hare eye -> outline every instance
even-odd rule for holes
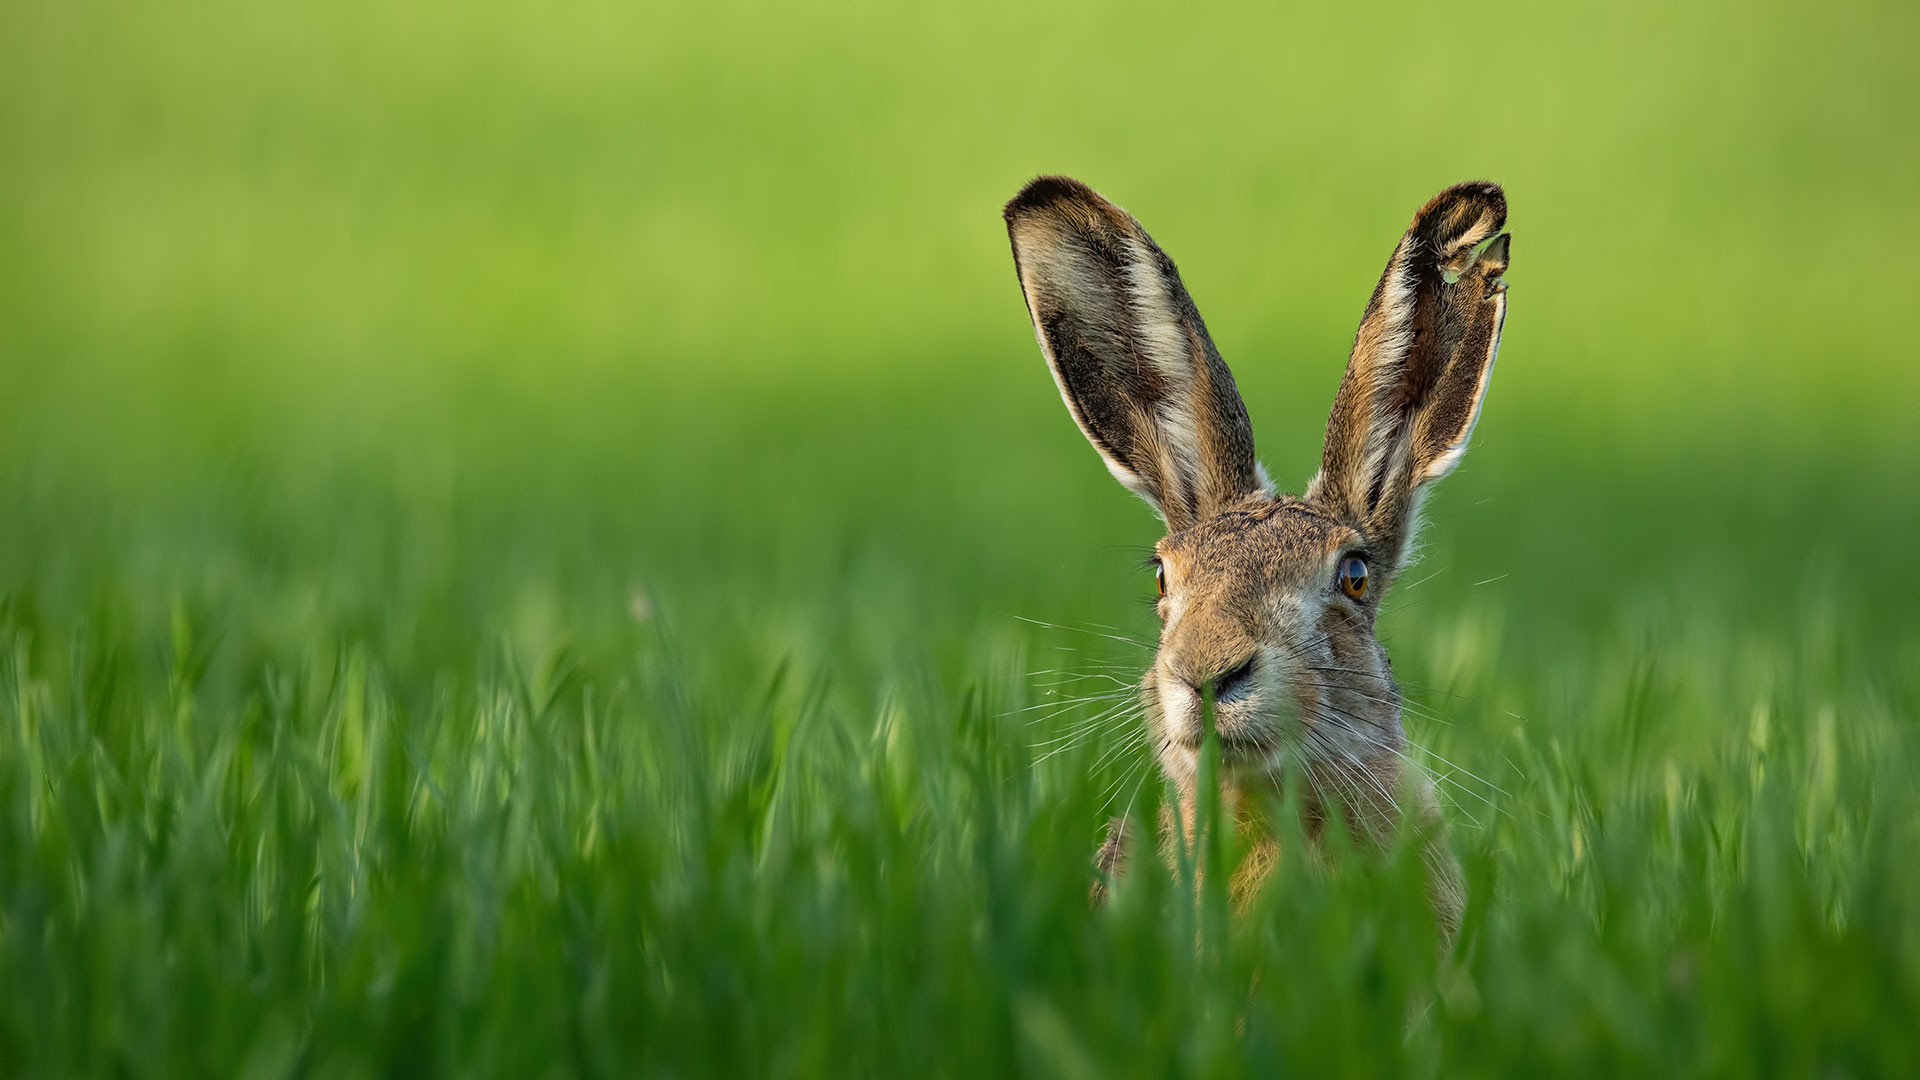
[[[1368,580],[1368,570],[1365,561],[1358,557],[1351,556],[1342,560],[1339,569],[1339,586],[1350,597],[1360,599],[1366,592]]]
[[[1154,569],[1155,581],[1157,596],[1161,597],[1165,597],[1166,593],[1166,582],[1164,566],[1160,564],[1156,563]]]

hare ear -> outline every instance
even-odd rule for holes
[[[1463,454],[1491,377],[1506,309],[1506,286],[1501,277],[1508,265],[1510,236],[1500,232],[1507,216],[1503,192],[1497,185],[1480,181],[1448,188],[1421,208],[1393,254],[1367,306],[1329,419],[1321,469],[1309,487],[1307,498],[1363,530],[1394,567],[1402,560],[1423,486],[1450,472]]]
[[[1173,264],[1133,218],[1077,180],[1043,176],[1028,184],[1004,209],[1016,266],[1039,343],[1070,413],[1118,480],[1155,506],[1172,532],[1184,529],[1267,485],[1256,462],[1250,422],[1229,370],[1220,357]]]

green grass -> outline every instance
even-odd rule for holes
[[[0,7],[0,1076],[461,1074],[548,1075],[1915,1074],[1920,991],[1920,575],[1911,238],[1920,233],[1920,21],[1911,5],[1638,5],[1472,12],[883,5],[334,5],[327,11],[28,2]],[[1043,744],[1099,713],[1107,672],[1129,681],[1152,634],[1149,512],[1110,481],[1061,410],[1025,323],[997,207],[1040,170],[1078,173],[1137,213],[1176,258],[1247,396],[1265,462],[1287,484],[1305,481],[1358,310],[1411,209],[1447,182],[1487,175],[1508,185],[1516,237],[1508,337],[1473,452],[1431,503],[1425,555],[1383,618],[1415,739],[1442,782],[1471,897],[1459,947],[1438,961],[1407,853],[1287,862],[1258,913],[1229,927],[1166,874],[1134,874],[1104,912],[1088,909],[1089,859],[1118,792],[1142,815],[1161,796],[1123,718],[1047,761]]]

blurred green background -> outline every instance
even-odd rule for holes
[[[917,1060],[987,1071],[1487,1068],[1895,1070],[1920,979],[1909,872],[1871,838],[1915,822],[1920,382],[1909,324],[1920,277],[1920,9],[1911,4],[1266,5],[1026,4],[67,4],[13,0],[0,7],[0,623],[5,833],[0,839],[0,1072],[521,1069],[889,1073]],[[1207,969],[1150,902],[1096,919],[1080,897],[1106,791],[1138,780],[1118,726],[1074,754],[1034,767],[1020,711],[1063,693],[1032,673],[1140,663],[1125,645],[1020,618],[1150,639],[1149,512],[1110,481],[1058,404],[1021,304],[998,207],[1036,172],[1078,175],[1136,214],[1174,257],[1247,398],[1264,462],[1285,487],[1305,484],[1360,307],[1413,209],[1445,184],[1484,176],[1506,185],[1515,240],[1511,318],[1474,450],[1429,506],[1426,555],[1382,625],[1414,701],[1413,738],[1475,775],[1454,798],[1488,928],[1451,971],[1379,978],[1383,936],[1292,915],[1339,956],[1232,1022],[1243,968]],[[1734,938],[1786,878],[1806,885],[1814,917]],[[1776,801],[1799,823],[1721,865],[1684,838],[1746,844]],[[1621,863],[1599,870],[1594,838],[1656,802],[1672,821],[1615,829]],[[1422,1037],[1381,1035],[1420,1000],[1442,1001]],[[1682,992],[1721,996],[1663,1027]],[[460,859],[463,844],[501,852],[483,873]],[[483,918],[447,896],[505,898]],[[980,932],[1004,902],[1013,932]]]

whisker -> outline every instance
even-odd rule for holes
[[[1117,634],[1124,635],[1125,631],[1121,628],[1098,622],[1088,621],[1086,625]]]
[[[1082,682],[1098,680],[1109,682],[1131,691],[1137,689],[1137,684],[1128,682],[1110,675],[1099,673],[1082,673],[1058,680],[1042,683],[1033,684],[1044,688],[1055,688],[1077,684]]]
[[[1126,716],[1126,711],[1123,706],[1116,706],[1060,737],[1031,744],[1030,749],[1053,747],[1033,762],[1034,766],[1089,741]]]
[[[1409,712],[1419,718],[1452,727],[1453,723],[1450,719],[1416,705],[1401,697],[1397,699],[1378,697],[1352,687],[1341,686],[1336,688],[1375,703],[1397,708],[1404,712]]]
[[[1129,820],[1132,808],[1151,773],[1151,766],[1168,745],[1168,737],[1163,735],[1159,742],[1153,747],[1141,766],[1141,775],[1125,809],[1120,816],[1123,821]],[[1104,804],[1101,813],[1105,812]]]
[[[1320,716],[1324,721],[1340,723],[1345,730],[1372,746],[1390,753],[1405,763],[1434,777],[1479,800],[1497,813],[1503,813],[1501,807],[1486,796],[1452,778],[1449,773],[1427,769],[1400,749],[1372,737],[1360,727],[1357,719],[1340,714],[1336,708],[1333,716]],[[1450,761],[1409,741],[1408,745],[1508,798],[1513,798],[1508,792]]]
[[[1523,722],[1529,722],[1527,717],[1473,697],[1427,684],[1419,683],[1377,673],[1344,668],[1309,665],[1304,669],[1319,672],[1332,672],[1357,675],[1398,686],[1441,695],[1478,706]]]
[[[1387,791],[1382,780],[1369,769],[1350,751],[1334,743],[1326,732],[1313,728],[1303,728],[1307,742],[1312,743],[1322,750],[1340,755],[1353,765],[1355,771],[1385,800],[1387,805],[1397,813],[1401,810],[1397,799]],[[1342,766],[1335,763],[1334,767],[1345,771]]]
[[[1079,726],[1100,721],[1113,713],[1126,710],[1137,705],[1137,695],[1127,693],[1106,695],[1099,698],[1079,699],[1073,704],[1089,706],[1089,714],[1079,719],[1069,721],[1068,726]],[[1056,720],[1065,714],[1056,712],[1047,714],[1043,718],[1028,722],[1030,726],[1045,721]]]
[[[1127,751],[1138,745],[1144,746],[1147,736],[1144,728],[1140,728],[1125,738],[1117,741],[1105,750],[1088,771],[1096,773],[1111,762],[1116,760]]]
[[[1392,605],[1383,605],[1379,616],[1384,617],[1399,613],[1430,598],[1430,594],[1424,594]]]
[[[1126,711],[1124,703],[1111,706],[1097,714],[1069,724],[1066,733],[1031,743],[1029,747],[1034,749],[1056,745],[1063,741],[1078,737],[1109,723],[1118,715]]]
[[[1446,571],[1447,567],[1443,566],[1409,585],[1394,587],[1396,591],[1404,593],[1412,590],[1425,583],[1434,579]]]
[[[1513,798],[1512,794],[1493,783],[1435,752],[1408,739],[1408,745],[1414,749],[1442,763],[1451,769],[1463,774],[1509,799]]]
[[[1010,716],[1048,707],[1070,707],[1074,705],[1133,696],[1133,691],[1119,691],[1115,690],[1092,695],[1059,698],[1055,700],[1044,701],[1011,710],[1003,715]]]
[[[1150,650],[1152,646],[1116,633],[1110,633],[1048,622],[1014,614],[1012,618],[1040,627],[1077,633],[1098,637],[1129,645],[1142,650]]]
[[[1050,745],[1064,734],[1076,734],[1103,723],[1115,713],[1124,710],[1128,703],[1123,700],[1104,704],[1096,711],[1068,721],[1064,724],[1056,727],[1046,727],[1041,725],[1052,725],[1072,709],[1053,713],[1028,721],[1029,728],[1039,727],[1035,735],[1045,737],[1046,741],[1030,744],[1036,746]]]
[[[1072,668],[1041,669],[1030,671],[1010,674],[1006,677],[1011,680],[1049,675],[1060,675],[1072,677],[1080,677],[1086,674],[1080,667]],[[1089,663],[1084,666],[1107,671],[1129,671],[1136,670],[1130,665]]]

